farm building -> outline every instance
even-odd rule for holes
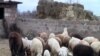
[[[3,24],[4,28],[6,28],[5,30],[6,30],[7,31],[6,29],[7,29],[8,29],[11,24],[14,23],[17,16],[17,5],[21,3],[21,2],[14,1],[6,0],[0,0],[0,17],[1,25],[3,23],[5,24]]]

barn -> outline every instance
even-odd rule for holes
[[[16,1],[4,0],[0,0],[0,20],[1,26],[3,26],[5,29],[4,30],[6,33],[10,30],[8,30],[10,25],[13,23],[15,23],[15,20],[17,16],[17,5],[21,3],[21,2]],[[0,29],[2,30],[4,29]],[[4,24],[2,24],[2,23],[3,23]]]

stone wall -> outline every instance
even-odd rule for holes
[[[17,5],[13,4],[14,5],[9,5],[8,7],[4,6],[6,7],[4,10],[5,13],[4,14],[5,19],[8,24],[8,25],[12,23],[14,23],[15,20],[17,16]]]
[[[6,37],[5,34],[6,36],[5,31],[3,25],[3,21],[1,19],[0,21],[0,38],[2,38]]]
[[[91,35],[99,38],[100,34],[100,22],[98,21],[69,21],[55,20],[50,20],[36,19],[17,19],[17,23],[18,27],[20,27],[24,34],[25,35],[27,35],[29,31],[30,32],[34,31],[37,32],[44,32],[44,31],[49,33],[53,32],[57,33],[58,32],[62,32],[64,27],[68,27],[68,32],[70,33],[74,32],[82,34],[83,36],[87,36]]]

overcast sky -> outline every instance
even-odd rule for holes
[[[100,0],[78,0],[78,2],[84,5],[86,11],[87,10],[93,11],[93,13],[99,16],[100,16]],[[18,10],[21,12],[26,11],[30,10],[28,11],[36,10],[36,6],[37,6],[39,0],[19,0],[20,2],[24,2],[22,4],[18,5]],[[53,0],[55,1],[64,2],[65,3],[70,1],[68,0]],[[77,0],[73,0],[73,2],[77,2]]]

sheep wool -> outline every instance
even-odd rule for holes
[[[49,38],[48,41],[48,45],[50,46],[51,50],[53,53],[57,53],[60,48],[60,45],[58,41],[54,38]]]
[[[62,47],[59,49],[58,56],[68,56],[68,48],[65,47]]]
[[[100,50],[100,42],[93,42],[91,45],[91,46],[96,53],[98,53]]]
[[[33,56],[35,52],[36,53],[38,54],[34,56],[42,56],[43,49],[43,45],[41,41],[37,38],[35,38],[33,40],[32,39],[31,50]]]
[[[82,39],[86,41],[90,44],[95,41],[100,41],[96,38],[91,36],[89,37],[84,37],[86,38]]]
[[[50,50],[45,50],[43,56],[51,56],[50,52],[48,51]]]

